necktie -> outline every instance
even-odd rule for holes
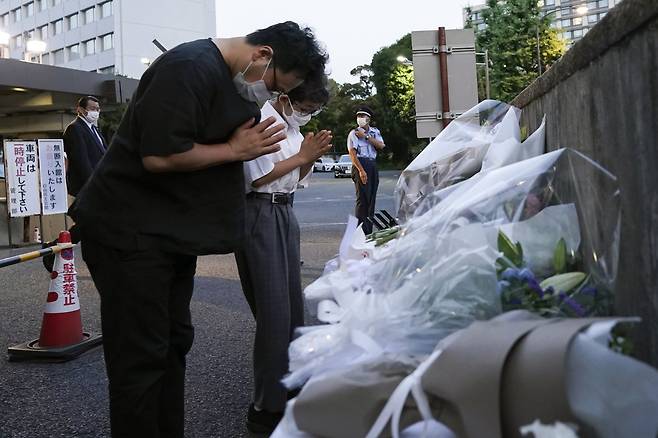
[[[105,148],[99,132],[96,126],[94,125],[92,125],[92,130],[94,131],[95,137],[102,151],[105,152]]]

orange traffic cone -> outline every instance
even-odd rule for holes
[[[77,291],[77,273],[75,269],[74,252],[73,248],[61,250],[56,256],[44,310],[40,339],[8,348],[9,360],[43,359],[57,361],[64,361],[72,359],[91,348],[99,344],[102,340],[101,335],[95,335],[83,332],[82,328],[79,299]],[[62,231],[59,236],[58,243],[70,243],[71,239],[69,231]]]

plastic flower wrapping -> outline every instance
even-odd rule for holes
[[[416,364],[432,352],[440,340],[478,320],[488,320],[508,309],[527,309],[543,316],[590,316],[610,314],[617,261],[620,216],[617,178],[577,151],[562,149],[542,155],[544,143],[543,126],[521,143],[517,109],[487,100],[452,123],[402,174],[396,193],[407,221],[387,235],[382,244],[363,235],[360,228],[348,230],[339,255],[320,278],[305,289],[305,298],[317,310],[318,320],[329,324],[305,327],[289,347],[290,375],[283,381],[290,387],[300,386],[310,378],[326,372],[385,357]]]
[[[398,220],[404,223],[411,218],[418,208],[422,213],[430,207],[423,202],[427,197],[440,189],[445,188],[466,180],[480,171],[497,167],[537,155],[542,153],[544,148],[544,125],[532,136],[522,143],[520,138],[521,134],[518,121],[520,110],[499,101],[485,100],[463,114],[451,123],[417,156],[401,174],[394,192],[395,203]]]

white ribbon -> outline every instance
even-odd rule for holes
[[[428,425],[433,419],[428,399],[421,386],[421,378],[430,366],[438,357],[443,350],[436,350],[424,361],[419,365],[417,369],[404,379],[400,383],[391,395],[388,401],[366,436],[366,438],[377,438],[382,432],[390,419],[391,425],[391,431],[393,438],[399,438],[400,421],[404,405],[410,392],[414,398],[424,422],[423,433],[423,437],[427,436]]]

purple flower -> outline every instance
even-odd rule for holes
[[[567,295],[563,292],[559,292],[559,297],[562,302],[567,304],[580,318],[586,315],[586,310],[575,300]]]
[[[551,286],[550,286],[543,291],[546,294],[553,295],[555,292],[554,288]]]
[[[518,269],[512,268],[506,268],[502,273],[501,277],[505,280],[519,280],[520,278],[520,272]]]
[[[595,287],[591,286],[585,286],[581,291],[582,294],[591,296],[595,297],[598,293],[597,289]]]
[[[518,272],[519,278],[528,282],[535,279],[534,273],[528,268],[523,268]]]
[[[544,296],[544,292],[535,278],[530,278],[527,282],[529,288],[536,293],[541,298],[545,297]]]
[[[510,282],[505,280],[501,280],[497,282],[496,290],[498,295],[502,294],[503,290],[510,286]]]

